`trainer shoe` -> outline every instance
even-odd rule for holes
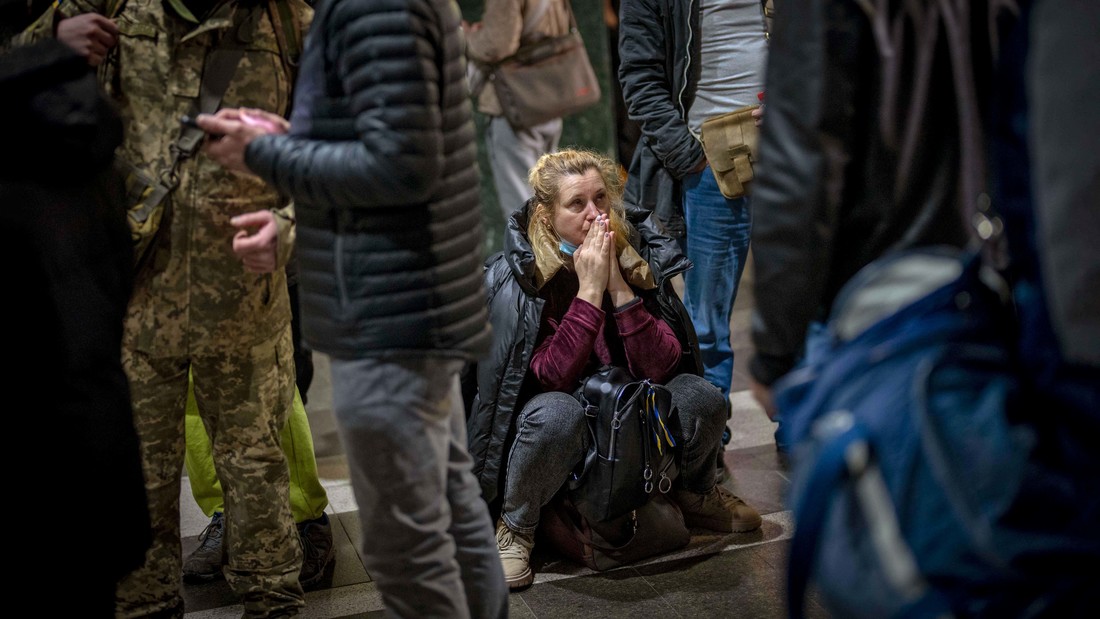
[[[208,582],[223,577],[222,568],[227,562],[227,556],[225,547],[223,543],[225,526],[224,516],[222,512],[215,512],[210,522],[199,535],[200,546],[188,556],[184,562],[182,571],[184,580],[190,583]]]
[[[497,526],[496,537],[506,583],[510,589],[519,589],[531,585],[535,576],[530,568],[530,555],[535,541],[525,538],[522,534],[512,531],[501,518]]]
[[[762,523],[761,517],[756,510],[720,485],[715,485],[707,494],[699,494],[680,489],[675,492],[674,498],[683,513],[686,524],[690,527],[699,527],[721,532],[747,532],[759,528]]]
[[[318,584],[325,575],[325,568],[334,560],[335,550],[330,522],[327,514],[323,512],[321,517],[301,522],[297,526],[303,550],[303,564],[299,579],[303,589],[307,589]]]

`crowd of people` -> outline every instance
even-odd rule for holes
[[[979,64],[1017,20],[1034,20],[1033,38],[1005,48],[1050,63],[1047,33],[1079,34],[1076,25],[1050,16],[1048,0],[1021,0],[1012,12],[993,2],[963,14],[990,18],[983,36],[954,29],[951,12],[916,13],[915,3],[786,0],[771,36],[770,3],[757,0],[633,0],[618,7],[617,76],[626,110],[640,132],[628,167],[588,147],[559,148],[563,119],[517,131],[501,113],[491,82],[472,99],[468,61],[491,65],[530,42],[574,28],[569,0],[487,0],[483,20],[469,24],[448,0],[63,0],[20,3],[21,28],[0,48],[5,110],[33,121],[15,138],[23,158],[1,165],[6,223],[27,231],[9,255],[36,260],[21,276],[36,293],[24,319],[39,326],[28,343],[67,383],[50,404],[67,423],[66,456],[87,458],[116,476],[112,511],[125,510],[126,544],[71,609],[82,616],[183,617],[183,582],[224,577],[250,617],[293,617],[333,560],[334,546],[305,410],[313,350],[331,359],[334,410],[359,513],[362,559],[390,615],[404,617],[505,617],[509,591],[529,587],[539,514],[561,494],[593,446],[577,385],[610,364],[667,388],[678,415],[668,440],[677,447],[678,474],[667,494],[687,525],[728,534],[758,529],[762,516],[721,482],[734,359],[729,322],[752,244],[755,266],[753,392],[768,415],[781,420],[770,389],[802,363],[838,292],[860,269],[892,251],[970,242],[958,204],[994,198],[1022,208],[994,225],[1008,225],[1022,311],[1036,328],[1029,366],[1068,413],[1050,426],[1075,466],[1097,466],[1080,440],[1098,425],[1097,307],[1100,261],[1080,229],[1096,231],[1097,159],[1090,151],[1059,169],[1049,137],[991,123],[994,104],[1070,140],[1050,93],[1073,82],[1079,100],[1100,103],[1079,75],[1027,74]],[[762,137],[750,194],[730,197],[702,140],[705,121],[752,106]],[[479,194],[481,173],[491,173],[507,223],[502,251],[486,258]],[[210,521],[194,555],[182,557],[179,499],[184,465],[196,500]],[[34,162],[50,159],[40,143],[54,135],[79,172],[57,187]],[[130,257],[124,231],[135,212],[157,218],[145,252]],[[940,66],[943,50],[904,33],[944,20],[954,65]],[[488,116],[485,142],[492,170],[478,170],[474,108]],[[74,319],[67,266],[84,268],[80,320]],[[1033,189],[1010,182],[1031,157],[1041,173]],[[1063,243],[1073,244],[1082,276],[1068,276]],[[45,232],[52,212],[66,225],[62,243]],[[993,95],[1027,90],[1033,108]],[[1097,9],[1079,5],[1081,23],[1098,25]],[[1074,107],[1078,121],[1095,128],[1097,113]]]

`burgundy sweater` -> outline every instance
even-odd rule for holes
[[[635,378],[647,378],[661,384],[670,379],[680,360],[681,346],[671,328],[647,310],[640,297],[618,309],[612,307],[609,295],[605,293],[601,308],[575,297],[580,287],[576,275],[562,268],[541,290],[539,296],[546,301],[542,314],[538,343],[532,357],[530,368],[532,375],[544,391],[574,392],[581,378],[591,375],[603,364],[625,366]]]

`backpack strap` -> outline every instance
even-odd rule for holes
[[[126,0],[107,0],[104,10],[104,16],[110,19],[113,19],[119,15],[126,4]]]
[[[299,61],[304,46],[302,32],[302,25],[298,15],[289,5],[288,0],[268,0],[267,5],[268,11],[280,50],[280,55],[286,70],[290,73],[292,82],[296,77]]]

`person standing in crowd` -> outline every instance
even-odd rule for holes
[[[56,573],[65,557],[79,557],[93,567],[64,580],[64,592],[48,597],[49,614],[62,617],[112,618],[117,580],[142,564],[151,538],[138,438],[134,429],[130,394],[120,355],[124,319],[132,285],[132,251],[126,223],[125,194],[121,177],[112,170],[113,154],[123,134],[119,116],[96,89],[95,78],[85,60],[57,41],[47,40],[0,54],[0,117],[6,120],[0,170],[0,227],[7,237],[0,248],[3,263],[11,267],[5,279],[5,317],[10,327],[6,343],[18,360],[5,368],[5,380],[16,390],[31,390],[35,409],[12,415],[9,428],[13,440],[31,442],[40,453],[13,489],[12,500],[34,510],[35,534],[12,534],[11,555],[20,559],[10,583],[20,590],[42,590],[44,574]],[[109,531],[109,546],[102,542]]]
[[[458,6],[449,0],[346,0],[322,5],[308,40],[290,124],[258,111],[222,109],[216,116],[199,116],[200,127],[223,138],[207,143],[206,153],[234,171],[253,173],[296,201],[298,221],[297,247],[304,337],[311,347],[331,358],[334,407],[359,509],[364,565],[377,584],[388,613],[400,617],[504,617],[507,612],[507,593],[488,512],[471,471],[458,376],[464,364],[485,354],[491,337],[486,318],[481,249],[483,245],[475,133],[464,67]],[[268,120],[271,129],[242,121],[242,115]]]
[[[489,117],[485,137],[498,202],[506,222],[513,212],[521,207],[531,195],[526,175],[542,154],[553,152],[558,148],[563,124],[561,117],[526,129],[514,129],[504,115],[492,82],[486,79],[480,93],[476,93],[478,111]],[[513,55],[522,46],[544,38],[565,35],[570,29],[570,13],[569,0],[486,0],[482,20],[472,24],[463,23],[466,39],[466,54],[469,61],[476,64],[490,65]]]
[[[477,368],[478,390],[470,412],[471,449],[484,498],[501,506],[496,538],[507,582],[515,590],[533,583],[530,557],[541,512],[584,459],[590,439],[585,410],[571,392],[606,363],[629,369],[630,375],[666,385],[679,416],[670,443],[682,446],[681,472],[668,496],[681,507],[686,524],[724,532],[746,532],[762,526],[759,512],[718,484],[714,465],[727,412],[722,393],[698,375],[697,356],[683,353],[696,347],[688,319],[668,279],[690,266],[673,241],[659,232],[652,213],[637,209],[629,222],[621,201],[620,167],[609,158],[589,151],[568,149],[541,157],[529,174],[535,197],[510,219],[505,251],[497,254],[488,267],[490,321],[495,327],[493,354]]]
[[[123,360],[130,382],[154,537],[144,565],[122,581],[117,594],[117,616],[183,615],[179,497],[185,446],[185,407],[189,375],[193,376],[195,397],[211,438],[214,461],[225,491],[227,557],[226,579],[243,603],[245,616],[291,616],[305,604],[299,578],[303,556],[288,503],[288,470],[279,437],[290,413],[294,387],[291,315],[283,269],[292,244],[293,214],[283,198],[255,178],[226,171],[203,155],[181,148],[181,115],[195,113],[212,84],[203,77],[218,57],[240,50],[239,61],[227,78],[221,104],[263,107],[282,114],[288,109],[292,59],[286,58],[280,42],[288,30],[271,16],[278,12],[296,28],[307,28],[312,11],[300,0],[278,0],[285,10],[269,11],[265,3],[189,0],[167,3],[151,0],[102,1],[68,0],[52,8],[22,36],[26,39],[57,37],[104,71],[102,84],[118,105],[126,132],[117,156],[147,177],[176,185],[168,195],[169,215],[163,220],[149,258],[140,264],[125,326]]]
[[[881,67],[875,54],[862,54],[853,59],[846,51],[858,47],[858,36],[870,37],[869,21],[857,5],[831,14],[827,21],[821,4],[808,0],[790,0],[780,10],[808,18],[779,20],[768,67],[768,113],[761,132],[760,163],[753,198],[759,209],[754,228],[755,302],[751,331],[756,354],[749,364],[754,394],[774,416],[769,387],[797,364],[824,320],[837,293],[858,270],[886,252],[931,245],[965,246],[968,238],[959,214],[959,134],[942,123],[958,118],[950,72],[933,73],[928,92],[939,94],[917,101],[899,100],[882,103]],[[883,138],[888,135],[907,140],[904,150]],[[880,105],[899,105],[892,115],[881,114]]]
[[[296,262],[293,253],[286,267],[289,297],[292,313],[292,331],[296,389],[289,418],[280,435],[282,447],[290,468],[290,505],[303,549],[303,566],[298,580],[306,590],[318,585],[325,577],[325,568],[334,560],[336,547],[333,541],[331,524],[325,510],[329,504],[327,493],[319,479],[312,435],[305,405],[313,374],[312,352],[301,340],[298,304]],[[214,465],[211,442],[194,397],[193,389],[189,389],[186,416],[186,447],[185,464],[193,497],[204,514],[211,519],[200,535],[200,544],[183,562],[184,581],[204,582],[220,578],[227,556],[224,541],[225,526],[223,490]]]
[[[618,73],[630,117],[640,123],[642,134],[631,163],[624,199],[627,204],[654,211],[673,237],[678,239],[695,267],[684,274],[684,299],[698,336],[705,378],[729,396],[735,362],[728,325],[749,249],[752,220],[749,197],[730,199],[722,195],[699,142],[703,120],[756,103],[762,89],[767,42],[761,0],[703,0],[688,2],[669,0],[635,0],[621,5]]]
[[[325,510],[329,504],[327,493],[319,478],[311,431],[300,389],[296,389],[289,419],[280,434],[282,448],[290,469],[289,502],[303,550],[303,565],[299,580],[304,589],[308,590],[323,581],[326,567],[334,560],[335,554],[331,525]],[[224,493],[214,462],[211,442],[194,397],[193,390],[189,390],[186,417],[186,446],[185,465],[192,495],[197,504],[210,521],[199,536],[200,543],[183,562],[183,580],[190,582],[208,582],[222,577],[222,570],[227,558],[225,540]]]

